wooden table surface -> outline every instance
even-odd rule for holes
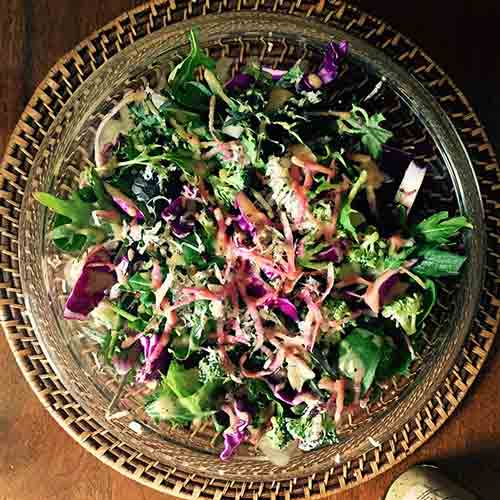
[[[43,409],[18,369],[4,338],[0,334],[0,500],[105,500],[138,499],[159,500],[167,497],[125,478],[100,462],[71,439]],[[500,21],[500,3],[496,0],[421,0],[417,2],[397,0],[359,0],[354,2],[367,11],[381,17],[418,42],[449,74],[470,99],[485,125],[495,146],[499,150],[500,110],[500,63],[498,38]],[[0,0],[0,152],[4,150],[9,135],[37,85],[56,61],[90,33],[124,11],[142,3],[134,0]],[[415,462],[433,462],[440,465],[485,499],[500,499],[500,413],[499,408],[500,360],[497,343],[485,368],[464,402],[444,427],[429,441],[406,461],[367,483],[337,496],[335,500],[380,500],[394,478]]]

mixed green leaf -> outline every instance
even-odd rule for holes
[[[359,101],[346,104],[331,97],[343,84],[341,73],[349,46],[344,42],[327,44],[317,70],[305,71],[301,60],[287,71],[250,64],[224,83],[217,74],[215,61],[202,49],[196,30],[189,34],[190,53],[169,73],[165,89],[140,88],[125,93],[123,101],[102,122],[96,142],[96,166],[83,173],[80,186],[67,200],[39,192],[35,199],[55,213],[50,238],[71,257],[72,290],[63,313],[68,320],[93,319],[100,336],[101,358],[126,380],[150,391],[145,409],[151,419],[189,427],[210,418],[225,444],[220,458],[228,459],[242,443],[253,441],[274,461],[284,466],[293,454],[335,444],[341,440],[345,414],[362,411],[363,403],[382,389],[388,378],[405,376],[422,348],[423,328],[438,299],[441,278],[458,276],[467,258],[460,251],[464,231],[473,228],[466,217],[440,212],[420,221],[409,212],[418,190],[404,191],[413,179],[420,186],[426,168],[412,164],[396,176],[405,180],[398,190],[385,153],[386,144],[396,140],[391,131],[383,127],[384,115],[361,108]]]

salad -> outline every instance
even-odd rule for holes
[[[180,426],[195,426],[210,419],[224,442],[220,458],[227,461],[243,442],[253,444],[276,464],[284,465],[293,455],[339,442],[347,416],[358,413],[391,377],[405,374],[422,349],[422,327],[440,292],[435,278],[458,275],[466,258],[459,253],[460,233],[471,226],[465,217],[439,212],[419,221],[412,210],[427,169],[415,162],[409,154],[390,145],[393,133],[384,127],[384,115],[367,111],[371,95],[360,102],[338,102],[335,90],[341,87],[349,44],[332,41],[324,49],[319,67],[312,72],[302,59],[287,71],[250,63],[225,82],[217,73],[216,63],[200,47],[196,31],[192,31],[190,54],[171,71],[163,88],[132,88],[101,122],[96,133],[94,165],[82,172],[79,188],[66,200],[39,191],[34,197],[55,213],[50,238],[70,259],[65,278],[72,287],[63,314],[67,320],[92,320],[93,330],[101,345],[101,359],[115,370],[123,383],[148,388],[145,411],[152,419]]]

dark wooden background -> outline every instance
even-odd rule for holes
[[[167,497],[123,477],[97,460],[78,445],[49,417],[31,391],[17,367],[4,338],[0,335],[0,500],[107,500],[140,499],[159,500]],[[497,151],[500,145],[500,2],[495,0],[358,0],[353,2],[365,10],[384,19],[420,44],[448,73],[469,98],[484,124]],[[0,0],[0,152],[4,151],[7,139],[36,86],[55,62],[82,39],[123,11],[142,3],[134,0]],[[454,477],[460,480],[484,500],[500,499],[500,360],[497,354],[498,342],[484,370],[463,403],[445,426],[419,450],[403,463],[364,485],[336,496],[336,500],[380,500],[395,477],[414,463],[431,462],[441,465]]]

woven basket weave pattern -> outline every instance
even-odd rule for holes
[[[25,310],[17,254],[19,216],[28,174],[35,157],[54,122],[63,128],[65,118],[58,113],[71,96],[89,76],[109,58],[143,36],[169,24],[204,13],[213,13],[238,9],[245,10],[260,9],[315,17],[319,20],[337,26],[366,40],[382,49],[423,83],[437,99],[455,125],[472,158],[481,186],[486,213],[491,250],[498,247],[498,221],[494,215],[499,206],[494,195],[499,183],[499,171],[484,133],[465,99],[435,64],[407,40],[382,23],[341,3],[334,3],[317,16],[314,5],[297,2],[219,3],[192,4],[180,3],[176,6],[163,2],[155,2],[124,15],[84,42],[57,65],[38,89],[12,137],[2,168],[1,250],[3,282],[0,288],[2,309],[2,323],[17,360],[38,396],[56,419],[83,445],[112,466],[146,484],[175,494],[221,498],[300,497],[324,493],[351,486],[381,471],[405,457],[426,440],[443,423],[459,402],[476,376],[490,348],[498,324],[499,304],[496,291],[497,253],[489,252],[486,282],[477,319],[459,360],[445,382],[416,418],[378,448],[353,461],[308,477],[282,482],[252,482],[209,479],[167,466],[131,447],[118,439],[85,411],[61,382],[42,352]],[[49,148],[71,147],[53,140],[57,136],[52,133]],[[69,177],[60,179],[61,186],[71,186],[71,172]],[[408,134],[408,139],[415,143],[415,130]],[[427,161],[435,160],[432,153],[424,155]],[[412,128],[412,123],[406,123],[402,130]],[[76,151],[75,166],[81,161]]]

